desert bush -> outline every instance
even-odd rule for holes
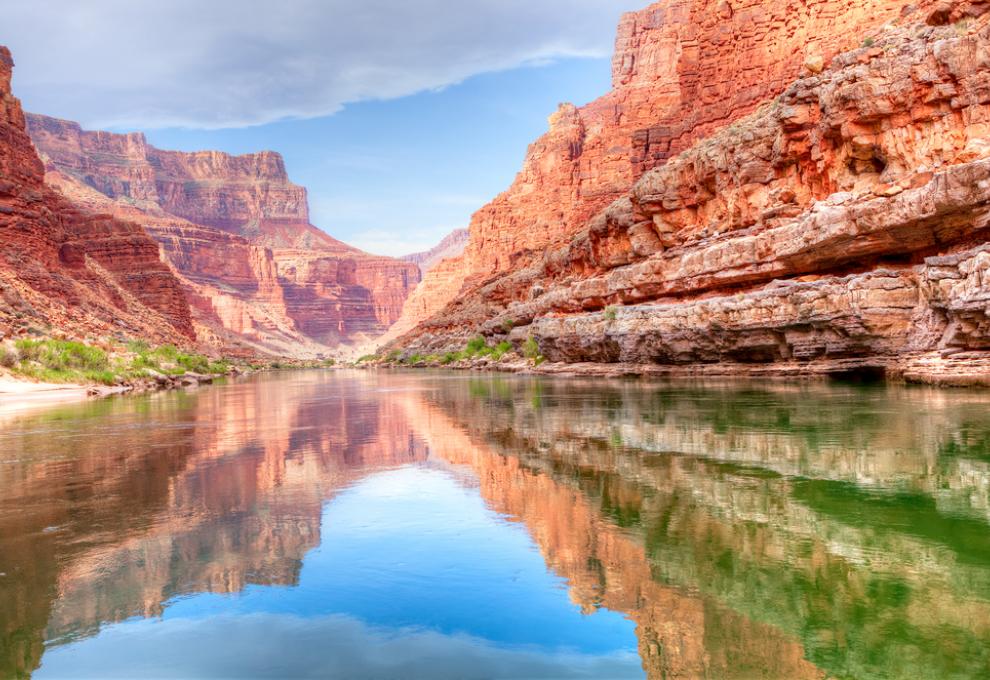
[[[19,356],[17,351],[4,346],[0,346],[0,366],[9,369],[15,368],[19,360]]]
[[[533,337],[528,337],[523,346],[523,354],[525,358],[532,360],[537,360],[541,355],[539,345]]]
[[[504,341],[500,343],[493,349],[492,356],[496,361],[501,361],[505,355],[512,351],[513,347],[512,342]]]
[[[470,355],[478,355],[488,348],[486,339],[480,335],[468,341],[465,351]]]

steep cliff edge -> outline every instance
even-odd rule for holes
[[[13,62],[8,48],[0,47],[0,243],[0,337],[24,332],[52,330],[82,336],[119,335],[123,337],[142,337],[161,342],[188,342],[194,337],[191,315],[179,283],[159,257],[158,246],[139,225],[75,205],[45,185],[43,165],[29,139],[21,106],[10,90]]]
[[[182,281],[194,308],[200,340],[224,347],[306,356],[324,353],[327,349],[381,335],[398,318],[406,298],[421,277],[415,264],[366,254],[331,237],[310,224],[306,189],[290,182],[281,155],[271,152],[235,156],[213,151],[189,153],[156,149],[141,133],[122,134],[84,131],[76,123],[28,114],[28,129],[46,164],[46,181],[71,199],[140,222],[159,243],[166,258]]]
[[[558,136],[580,141],[587,109],[563,108],[555,118],[550,136],[535,145],[515,187],[475,217],[458,297],[399,342],[432,350],[457,345],[476,331],[499,337],[508,327],[516,344],[532,336],[550,361],[636,364],[674,372],[838,372],[872,366],[926,380],[984,381],[989,374],[986,269],[990,262],[986,228],[990,181],[990,83],[987,72],[990,37],[985,3],[817,3],[800,14],[736,2],[719,4],[724,17],[719,34],[708,34],[699,15],[677,15],[674,2],[626,18],[620,30],[616,97],[626,86],[651,80],[635,73],[635,63],[652,64],[654,99],[676,115],[679,127],[655,126],[633,133],[617,152],[631,176],[655,164],[619,195],[607,190],[608,206],[575,225],[558,219],[559,237],[540,229],[517,229],[517,220],[539,225],[539,213],[516,210],[491,218],[496,207],[559,197],[559,185],[546,190],[529,169],[544,158],[538,150]],[[697,73],[719,73],[718,81],[743,83],[717,116],[718,98],[685,87],[685,58]],[[717,59],[723,47],[753,40],[763,51],[735,61],[742,73]],[[670,106],[666,93],[673,77],[681,94],[695,92],[692,111]],[[814,27],[838,38],[822,38],[805,51],[803,43]],[[859,46],[830,58],[832,46],[853,38]],[[700,61],[685,56],[686,42],[700,41]],[[886,24],[865,34],[848,23],[858,16],[863,26]],[[642,38],[678,34],[675,46]],[[540,249],[519,247],[518,238],[543,240]],[[676,54],[677,76],[659,72],[675,68],[664,54]],[[746,91],[771,95],[761,106]],[[653,144],[663,127],[672,143]],[[783,34],[753,26],[790,26]],[[774,99],[776,82],[792,79]],[[595,201],[573,200],[579,212]],[[772,35],[792,40],[785,51]],[[676,22],[677,16],[694,16],[694,23]],[[767,14],[767,21],[754,23],[755,12]],[[782,56],[766,63],[759,54]]]

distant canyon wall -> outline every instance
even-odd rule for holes
[[[121,134],[82,130],[76,123],[29,114],[27,128],[45,163],[47,182],[73,201],[137,221],[159,242],[166,261],[181,280],[194,312],[199,340],[228,350],[311,356],[326,353],[338,346],[379,336],[398,319],[407,296],[421,278],[415,264],[366,254],[333,238],[310,224],[306,189],[290,182],[281,155],[271,152],[235,156],[215,151],[191,152],[163,151],[149,144],[142,133]]]

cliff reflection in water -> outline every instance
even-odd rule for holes
[[[321,569],[314,553],[334,550],[323,512],[344,490],[388,469],[443,469],[496,513],[522,526],[551,572],[564,579],[569,599],[584,613],[615,611],[631,619],[642,667],[650,677],[987,677],[990,668],[990,396],[979,392],[817,385],[705,385],[589,382],[459,374],[291,373],[189,393],[95,402],[13,421],[0,437],[0,677],[28,675],[52,653],[86,643],[112,622],[163,615],[182,597],[201,593],[234,594],[254,585],[300,589],[302,568]],[[463,667],[443,667],[446,646],[423,670],[424,675],[463,674]],[[373,542],[387,519],[369,514],[366,540]],[[394,574],[368,574],[369,593]],[[422,588],[458,579],[449,569]],[[515,659],[508,668],[548,668]],[[441,519],[456,531],[462,516]],[[494,596],[490,610],[512,605]],[[319,615],[354,614],[337,608]],[[477,620],[495,615],[479,607]]]

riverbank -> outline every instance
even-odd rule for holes
[[[223,378],[240,376],[259,371],[333,366],[334,360],[318,362],[270,358],[237,359],[208,356],[169,345],[153,347],[142,341],[108,341],[87,343],[57,338],[21,338],[0,343],[0,415],[91,397],[191,388]]]
[[[798,381],[835,379],[868,382],[884,381],[892,383],[922,384],[940,387],[990,387],[990,352],[964,351],[920,352],[906,355],[760,363],[726,362],[673,365],[650,363],[567,363],[546,361],[535,345],[517,347],[507,342],[492,346],[480,338],[472,341],[464,350],[440,355],[404,354],[394,351],[386,356],[364,357],[356,363],[357,367],[434,368],[579,377],[622,378],[719,378],[794,380]]]

